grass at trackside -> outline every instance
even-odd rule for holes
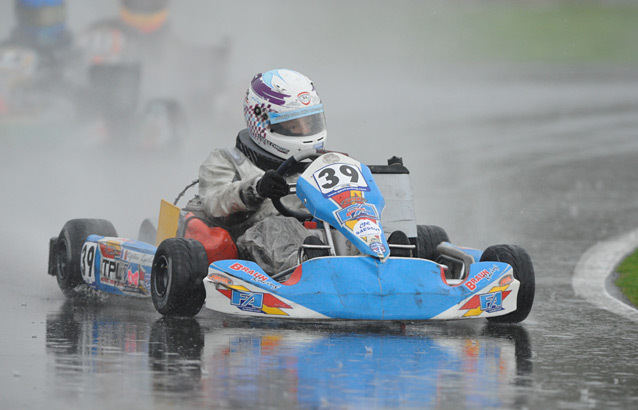
[[[437,18],[442,30],[451,36],[448,46],[441,51],[452,56],[463,56],[472,60],[538,62],[585,62],[638,63],[638,2],[608,3],[580,1],[530,2],[504,2],[498,1],[478,4],[450,13],[440,13]],[[454,26],[451,31],[443,26]]]
[[[638,307],[638,250],[637,250],[623,261],[617,269],[617,271],[620,275],[616,282],[616,284],[634,306]]]

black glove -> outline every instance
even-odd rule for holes
[[[279,198],[289,194],[289,188],[287,183],[283,176],[282,176],[274,170],[268,170],[261,179],[257,182],[256,187],[257,193],[264,198]]]

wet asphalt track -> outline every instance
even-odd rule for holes
[[[416,67],[404,62],[377,64],[363,70],[357,61],[296,66],[314,77],[326,105],[331,146],[372,165],[399,154],[411,170],[419,223],[444,226],[454,243],[480,248],[499,243],[515,243],[527,249],[534,261],[537,281],[535,305],[528,319],[518,326],[489,326],[483,320],[432,324],[350,324],[304,326],[230,321],[203,310],[194,320],[162,320],[149,302],[111,298],[91,305],[65,301],[53,278],[46,274],[47,243],[68,218],[99,217],[111,220],[122,236],[135,236],[140,220],[156,213],[160,196],[171,199],[196,176],[197,167],[211,147],[231,144],[241,120],[239,104],[246,78],[261,67],[243,66],[234,73],[215,117],[193,124],[191,144],[182,153],[123,151],[114,146],[96,144],[89,129],[62,121],[49,126],[20,124],[2,128],[0,157],[2,233],[0,240],[0,407],[5,408],[168,408],[174,406],[236,408],[365,408],[635,408],[638,404],[637,321],[603,308],[594,296],[577,296],[572,285],[574,270],[585,252],[598,243],[633,230],[638,226],[638,73],[632,68],[593,66],[490,65],[466,67]],[[268,68],[289,63],[274,57],[263,59]]]
[[[637,322],[599,307],[595,300],[575,296],[571,278],[581,255],[596,243],[632,230],[638,225],[636,76],[627,72],[585,72],[520,70],[502,82],[500,73],[486,68],[482,76],[455,82],[464,72],[448,73],[445,83],[420,85],[434,94],[445,88],[453,93],[473,89],[463,101],[440,101],[448,116],[395,124],[393,142],[383,141],[385,128],[366,138],[359,157],[370,163],[381,163],[388,154],[401,153],[412,174],[420,222],[444,226],[455,243],[482,248],[494,243],[515,243],[527,248],[535,264],[537,283],[536,301],[530,317],[517,327],[489,327],[485,321],[397,325],[282,326],[276,323],[229,322],[205,310],[192,321],[163,321],[149,303],[112,298],[94,305],[66,303],[53,278],[46,275],[46,243],[72,217],[103,217],[112,220],[123,236],[136,235],[136,221],[155,211],[158,196],[172,198],[196,171],[197,149],[178,157],[160,152],[124,154],[80,140],[74,131],[53,140],[38,135],[4,138],[1,162],[5,197],[2,208],[5,219],[0,249],[3,263],[0,301],[3,330],[0,336],[2,401],[5,408],[82,406],[160,408],[177,404],[192,407],[215,403],[221,407],[371,407],[633,408],[638,400],[638,365],[635,360]],[[360,138],[341,141],[335,136],[357,133],[344,116],[332,115],[333,145],[354,155]],[[403,91],[395,86],[381,91],[390,94]],[[491,110],[480,105],[490,100]]]

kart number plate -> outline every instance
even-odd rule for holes
[[[85,242],[82,249],[80,257],[81,257],[81,272],[83,279],[86,283],[95,283],[95,261],[97,249],[97,244],[93,242]]]
[[[327,195],[353,189],[358,189],[367,190],[368,185],[359,168],[351,164],[336,163],[324,167],[315,172],[313,176],[322,194]]]

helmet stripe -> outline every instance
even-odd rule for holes
[[[275,124],[299,118],[315,114],[324,112],[323,104],[319,104],[314,106],[301,108],[296,110],[284,112],[270,112],[268,113],[271,124]]]

